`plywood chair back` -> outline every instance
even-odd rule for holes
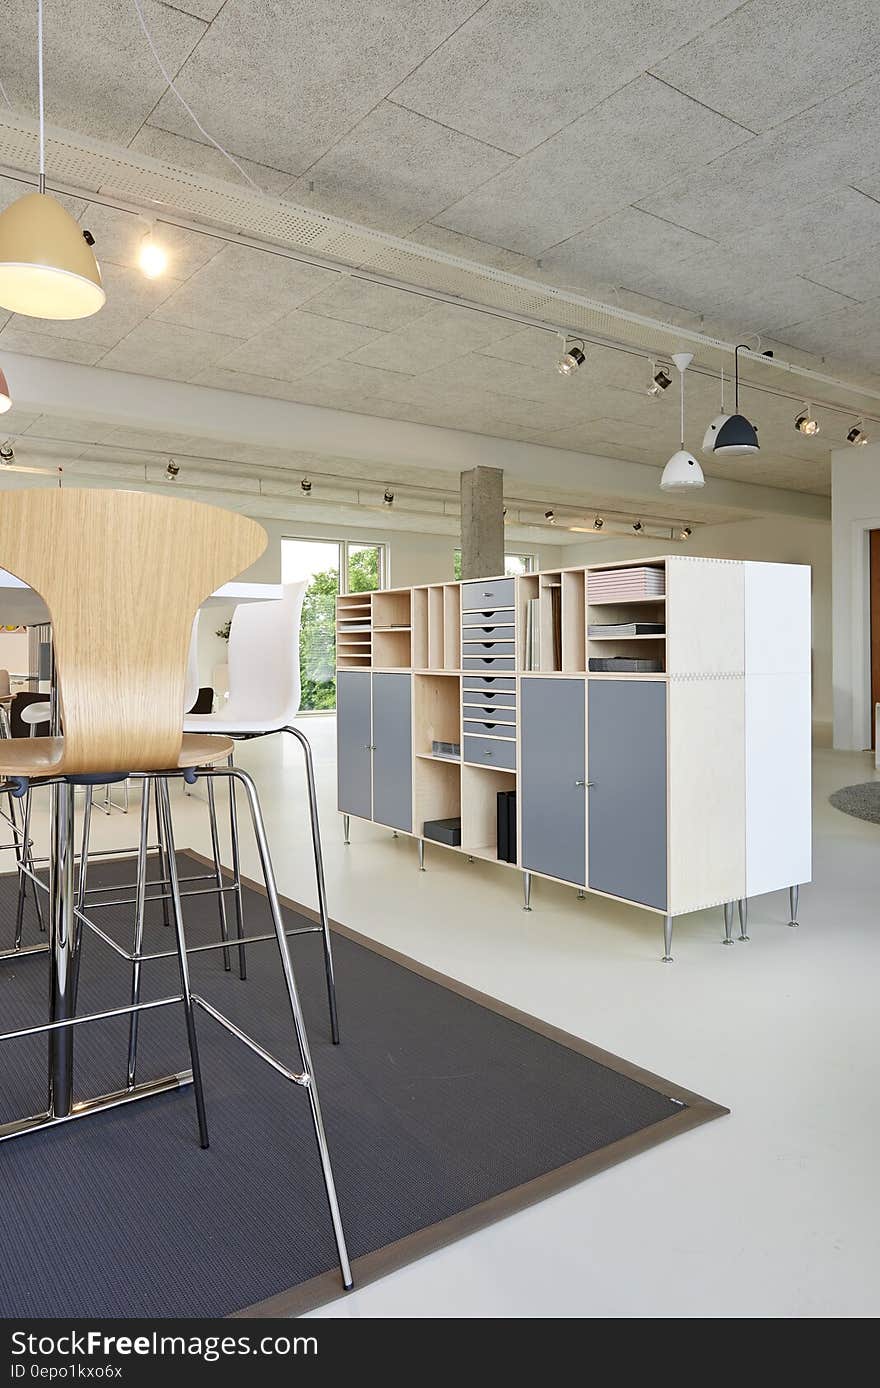
[[[237,576],[261,555],[268,539],[260,525],[235,513],[181,499],[135,492],[52,489],[8,493],[0,496],[0,564],[35,589],[48,606],[53,628],[56,676],[63,712],[63,752],[52,771],[71,774],[167,769],[176,765],[181,750],[187,652],[195,613],[202,602],[223,583]]]

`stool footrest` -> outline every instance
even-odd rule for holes
[[[192,1070],[185,1070],[124,1089],[75,1103],[68,1114],[57,1115],[47,1112],[8,1122],[0,1126],[0,1142],[30,1133],[37,1129],[54,1126],[133,1102],[182,1088],[192,1083]]]

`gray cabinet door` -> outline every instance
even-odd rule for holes
[[[520,721],[521,735],[519,790],[521,802],[521,867],[584,886],[586,849],[586,789],[576,782],[585,780],[585,691],[583,679],[529,678],[520,681]]]
[[[337,676],[337,766],[338,810],[367,819],[372,818],[372,778],[371,675],[369,671],[338,671]]]
[[[660,682],[590,680],[588,700],[589,834],[589,887],[630,900],[665,910],[667,899],[667,820],[666,685]]]
[[[412,832],[412,781],[411,676],[406,674],[375,673],[373,677],[373,819],[390,827]]]

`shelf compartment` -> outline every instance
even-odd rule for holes
[[[411,636],[408,629],[404,631],[379,631],[374,633],[372,643],[373,667],[380,669],[394,669],[407,670],[411,668]]]
[[[562,671],[567,672],[583,672],[586,668],[585,631],[586,627],[585,576],[583,570],[563,571],[562,578]]]
[[[413,725],[414,747],[417,756],[426,756],[432,754],[434,741],[461,744],[461,685],[458,675],[431,675],[415,674],[414,678],[414,720]]]
[[[461,769],[461,788],[462,850],[476,857],[497,861],[497,792],[516,789],[516,776],[514,772],[491,767],[475,766],[464,763]]]
[[[413,588],[411,614],[412,636],[412,661],[414,669],[424,669],[429,667],[429,618],[428,614],[429,600],[429,588]]]
[[[457,670],[461,669],[461,590],[459,584],[446,584],[443,590],[444,647],[445,657],[443,664],[446,669]]]
[[[461,762],[417,755],[414,764],[414,821],[416,834],[421,835],[426,821],[461,817]]]

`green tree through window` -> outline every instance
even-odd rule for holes
[[[304,596],[302,615],[300,649],[302,689],[301,708],[305,710],[332,710],[336,707],[335,650],[335,608],[340,576],[335,567],[315,574]],[[379,585],[379,549],[375,545],[349,549],[348,558],[348,592],[374,591]]]

